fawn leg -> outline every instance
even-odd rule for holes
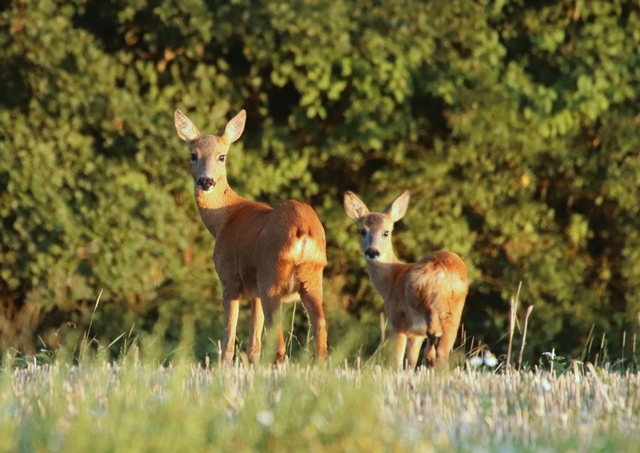
[[[255,366],[259,360],[261,352],[261,340],[265,317],[263,312],[261,299],[257,298],[254,298],[251,303],[252,312],[251,317],[251,324],[248,348],[248,355],[251,364]]]

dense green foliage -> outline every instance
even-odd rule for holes
[[[175,107],[187,112],[203,132],[214,132],[242,107],[249,111],[246,132],[230,153],[228,174],[238,193],[274,204],[293,197],[313,204],[325,226],[329,245],[325,300],[331,345],[356,331],[367,353],[379,342],[381,301],[367,279],[354,225],[342,210],[343,191],[351,189],[377,210],[406,188],[412,192],[411,208],[394,235],[399,257],[412,261],[437,248],[458,252],[467,263],[473,280],[463,319],[467,334],[504,352],[509,300],[522,280],[521,306],[532,305],[527,355],[552,350],[579,355],[593,337],[608,336],[611,355],[621,355],[623,333],[630,348],[640,312],[640,156],[640,10],[636,2],[623,0],[535,2],[515,1],[267,1],[160,0],[48,1],[6,1],[0,8],[0,196],[0,340],[21,349],[32,348],[37,334],[49,347],[61,343],[67,320],[86,328],[100,290],[104,290],[91,330],[110,340],[124,332],[173,342],[183,327],[194,325],[197,353],[214,350],[221,333],[220,292],[211,261],[213,239],[200,223],[192,197],[186,149],[176,135],[171,121]],[[240,339],[245,337],[247,311],[241,314]],[[304,323],[295,333],[304,347]]]

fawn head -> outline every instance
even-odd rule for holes
[[[370,261],[375,261],[379,260],[385,262],[395,257],[392,246],[391,239],[391,235],[394,223],[402,218],[405,214],[407,209],[410,196],[407,190],[400,195],[380,213],[370,212],[366,205],[351,191],[346,191],[344,198],[344,207],[348,216],[357,222],[360,236],[360,246],[365,255],[366,259]]]
[[[199,130],[189,118],[179,110],[176,110],[174,116],[174,124],[179,137],[188,143],[190,154],[190,159],[194,182],[199,190],[206,193],[211,192],[218,183],[226,180],[226,170],[225,166],[226,156],[232,143],[239,139],[244,129],[246,120],[246,113],[243,109],[232,119],[228,122],[224,128],[214,135],[201,134]]]

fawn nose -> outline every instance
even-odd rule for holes
[[[200,177],[197,182],[198,186],[204,191],[207,191],[211,189],[215,184],[212,178],[208,177]]]
[[[371,248],[369,248],[364,252],[367,259],[375,260],[376,259],[380,256],[380,252],[378,250]]]

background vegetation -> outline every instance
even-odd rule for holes
[[[27,352],[42,343],[52,348],[85,332],[98,296],[103,290],[92,328],[103,345],[125,332],[170,348],[187,329],[192,329],[198,356],[215,350],[221,331],[220,291],[211,260],[213,240],[200,223],[192,197],[186,149],[176,135],[171,121],[175,107],[187,112],[203,132],[213,132],[242,107],[249,111],[246,131],[229,156],[230,183],[244,196],[274,204],[292,197],[312,203],[326,227],[328,243],[325,295],[331,345],[357,332],[363,354],[374,350],[380,338],[381,300],[368,282],[354,227],[341,208],[344,190],[353,190],[377,210],[406,188],[413,194],[410,209],[394,236],[399,257],[413,261],[440,247],[459,253],[467,263],[473,280],[462,321],[468,334],[500,351],[505,350],[509,300],[522,280],[521,305],[535,305],[529,324],[527,359],[552,349],[577,356],[605,334],[610,354],[619,356],[634,345],[640,309],[640,102],[640,9],[633,0],[473,1],[453,0],[376,2],[313,0],[298,1],[128,0],[6,0],[0,6],[0,182],[0,342]],[[295,335],[305,347],[306,321],[299,308]],[[246,310],[241,315],[239,339],[246,338]]]

